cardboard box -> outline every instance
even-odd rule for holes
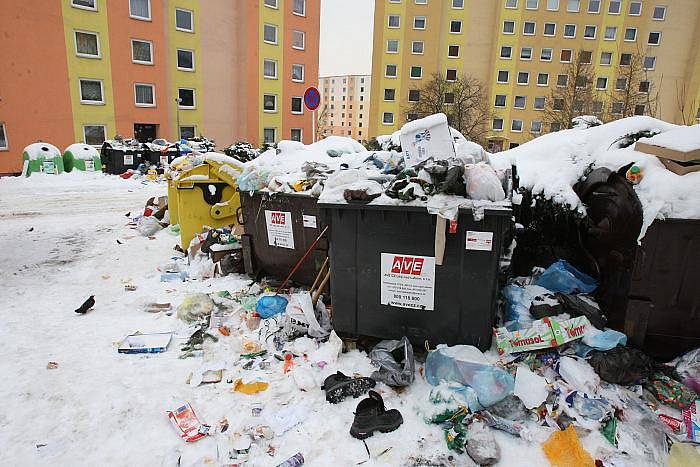
[[[662,158],[658,158],[665,166],[669,170],[674,173],[679,175],[683,175],[694,172],[700,171],[700,163],[695,164],[691,163],[685,163],[688,165],[682,165],[675,161]]]
[[[676,150],[660,146],[639,142],[635,142],[635,150],[644,153],[654,155],[660,158],[680,162],[700,161],[700,149],[698,149],[686,152]]]

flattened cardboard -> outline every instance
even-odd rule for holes
[[[686,152],[676,150],[660,146],[639,142],[635,142],[635,150],[644,153],[654,155],[660,158],[681,162],[688,162],[700,160],[700,149]]]

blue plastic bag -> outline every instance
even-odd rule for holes
[[[542,275],[536,279],[535,284],[545,288],[553,292],[557,292],[569,294],[574,293],[583,293],[587,294],[591,293],[596,289],[598,285],[595,279],[579,271],[565,260],[559,260],[546,269]]]
[[[256,312],[264,319],[270,318],[276,315],[283,313],[286,309],[288,302],[286,298],[280,295],[264,295],[258,299],[256,306]]]

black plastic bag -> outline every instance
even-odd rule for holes
[[[610,383],[625,385],[630,385],[641,379],[649,377],[654,371],[656,364],[651,358],[639,350],[633,348],[621,346],[618,346],[608,351],[591,351],[590,356],[589,363],[603,380]]]
[[[555,296],[559,302],[563,305],[563,312],[569,313],[572,317],[584,316],[588,318],[592,325],[598,329],[603,330],[607,323],[606,317],[602,314],[601,310],[593,306],[584,300],[579,296],[570,294],[556,293]]]

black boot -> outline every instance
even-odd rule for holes
[[[375,430],[386,433],[396,430],[403,422],[402,416],[399,411],[394,409],[386,411],[382,397],[376,391],[370,391],[367,398],[363,400],[358,404],[350,433],[354,438],[361,439],[365,439],[372,436]]]
[[[325,378],[324,385],[320,388],[326,391],[326,400],[331,403],[337,403],[349,396],[355,398],[365,393],[376,385],[376,380],[367,377],[353,378],[349,377],[340,372],[336,373]]]

